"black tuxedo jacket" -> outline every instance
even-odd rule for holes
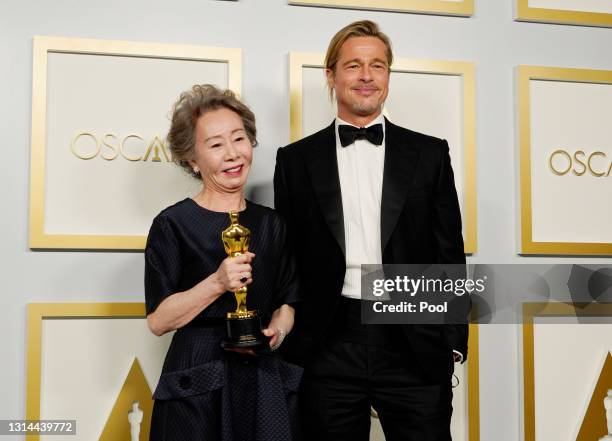
[[[275,208],[286,219],[290,245],[295,253],[300,279],[303,302],[297,308],[295,326],[285,345],[286,355],[295,362],[306,364],[329,328],[340,299],[346,268],[343,211],[336,153],[335,123],[327,128],[278,150],[274,178]],[[402,264],[465,263],[459,205],[446,141],[411,131],[395,125],[385,119],[385,151],[381,214],[381,244],[383,264]],[[467,325],[402,325],[403,334],[426,372],[438,378],[448,375],[453,370],[452,349],[459,351],[467,358]]]

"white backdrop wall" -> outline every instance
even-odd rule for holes
[[[243,48],[243,97],[257,114],[260,141],[251,178],[252,198],[263,203],[272,204],[271,182],[276,148],[289,142],[288,52],[323,52],[333,32],[351,21],[367,18],[377,21],[392,39],[397,57],[475,61],[477,78],[478,252],[469,260],[482,263],[573,262],[610,263],[606,258],[517,257],[518,199],[514,67],[523,64],[612,70],[612,29],[513,22],[512,0],[478,0],[473,18],[458,18],[396,13],[288,6],[285,0],[255,0],[223,1],[206,0],[144,1],[57,0],[52,2],[28,0],[1,0],[0,5],[0,80],[2,151],[0,169],[2,212],[0,219],[0,270],[2,285],[0,296],[0,419],[24,418],[25,402],[26,303],[33,302],[118,302],[143,300],[143,264],[142,253],[90,252],[35,252],[28,249],[28,218],[32,53],[32,35],[39,35],[155,42]],[[519,334],[517,326],[481,326],[480,342],[481,440],[512,441],[522,438],[521,419]]]

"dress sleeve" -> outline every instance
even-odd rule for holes
[[[179,243],[175,233],[164,216],[158,216],[154,220],[150,229],[145,250],[145,297],[147,314],[154,312],[157,307],[166,297],[177,292],[181,275],[181,256]]]
[[[283,304],[292,304],[300,301],[299,290],[299,283],[294,254],[287,239],[287,233],[285,223],[283,219],[278,217],[278,238],[277,242],[279,247],[276,284],[276,289],[275,308],[279,307]]]

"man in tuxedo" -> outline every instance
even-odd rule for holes
[[[327,128],[278,150],[274,181],[276,209],[286,218],[290,246],[295,252],[304,300],[296,312],[296,324],[283,349],[288,357],[304,366],[305,371],[300,393],[305,440],[363,441],[369,438],[371,405],[378,413],[387,441],[450,441],[451,398],[451,380],[454,361],[465,361],[467,354],[467,325],[367,325],[360,322],[360,264],[424,264],[465,263],[460,214],[447,142],[394,125],[382,116],[382,108],[387,95],[393,55],[388,37],[372,21],[359,21],[346,26],[332,38],[326,55],[325,68],[330,93],[337,101],[337,118]]]

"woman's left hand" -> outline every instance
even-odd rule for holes
[[[263,330],[263,334],[271,338],[269,343],[271,350],[275,350],[279,348],[285,338],[293,328],[294,320],[294,308],[286,304],[285,304],[273,312],[271,320],[267,328]]]

